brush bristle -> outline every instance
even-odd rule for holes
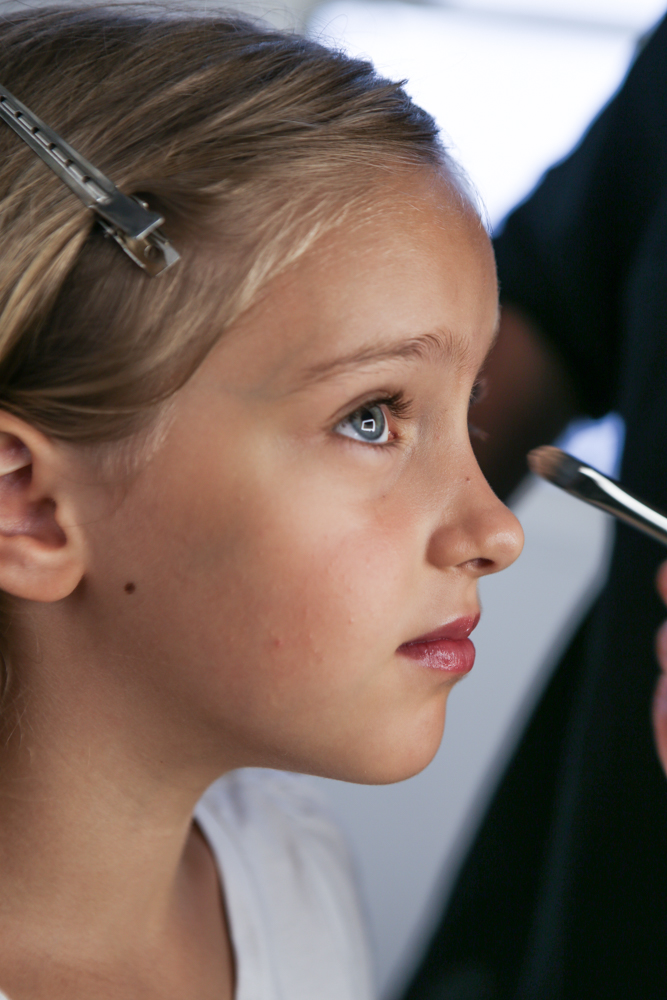
[[[573,482],[579,471],[581,463],[576,459],[556,447],[550,446],[543,446],[531,451],[527,456],[528,466],[533,473],[560,487],[566,488]]]

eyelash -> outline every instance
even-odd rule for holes
[[[388,409],[392,416],[398,420],[405,419],[410,416],[412,408],[412,400],[408,399],[402,391],[375,398],[366,402],[364,406],[383,405]]]
[[[395,420],[406,420],[412,413],[413,401],[405,396],[404,391],[400,390],[394,393],[377,396],[365,401],[354,409],[351,414],[357,411],[360,407],[385,406]],[[471,390],[469,402],[469,409],[485,398],[487,391],[487,379],[481,375],[474,383]],[[472,436],[487,437],[486,433],[480,430],[469,422],[469,430]],[[382,445],[377,445],[374,447],[387,447],[395,444],[396,438]]]
[[[480,376],[475,382],[470,393],[469,410],[486,397],[488,384],[485,376]],[[468,420],[468,429],[471,440],[474,438],[480,441],[486,441],[488,438],[488,432],[484,431]]]
[[[475,382],[471,390],[469,402],[469,408],[482,401],[486,397],[488,384],[487,380],[484,376],[480,376]]]
[[[373,406],[385,407],[391,417],[398,421],[405,420],[412,414],[413,401],[405,396],[404,391],[400,390],[396,392],[378,395],[365,400],[357,405],[346,416],[352,416],[360,409]],[[398,442],[398,436],[395,435],[391,440],[370,446],[379,449],[395,446]],[[343,417],[339,424],[347,418]]]

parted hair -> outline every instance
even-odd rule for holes
[[[148,278],[100,229],[93,216],[4,123],[0,122],[0,405],[58,439],[90,444],[115,441],[131,435],[186,381],[224,331],[280,271],[290,266],[327,230],[372,201],[372,192],[391,172],[433,167],[456,174],[432,118],[409,99],[401,85],[381,78],[370,64],[306,39],[229,16],[185,13],[176,8],[113,5],[33,8],[0,19],[0,82],[128,194],[137,194],[166,218],[164,229],[181,254],[181,261],[159,278]]]

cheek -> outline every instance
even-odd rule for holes
[[[302,492],[298,496],[246,503],[233,511],[216,537],[204,536],[190,550],[193,587],[207,591],[202,597],[217,620],[229,622],[230,652],[259,659],[258,669],[278,670],[276,683],[282,675],[307,674],[311,667],[334,661],[345,666],[365,657],[387,659],[399,641],[392,635],[405,598],[414,559],[414,546],[407,531],[393,532],[382,517],[362,517],[321,497],[306,498]],[[327,674],[327,686],[337,684],[337,674]]]
[[[244,750],[244,762],[287,766],[354,780],[399,780],[424,767],[438,747],[443,721],[447,685],[415,669],[413,662],[396,655],[397,646],[411,636],[423,612],[424,518],[414,503],[392,490],[389,499],[360,503],[356,495],[336,487],[336,477],[290,478],[262,462],[263,475],[244,474],[233,487],[230,476],[210,479],[206,489],[186,489],[177,500],[165,489],[157,502],[145,503],[141,525],[116,558],[128,568],[116,587],[127,624],[116,641],[150,676],[150,687],[213,736],[223,733]],[[137,591],[129,597],[122,590],[126,579],[136,579]],[[118,618],[109,626],[118,637]]]
[[[416,773],[430,761],[441,739],[447,690],[451,687],[416,669],[413,662],[396,655],[397,646],[408,638],[415,619],[415,602],[422,563],[413,530],[392,531],[387,516],[358,523],[352,517],[323,519],[327,511],[302,512],[298,518],[274,508],[271,520],[265,520],[260,531],[235,540],[239,551],[231,560],[232,588],[223,583],[220,592],[226,620],[235,622],[234,632],[225,634],[225,667],[210,678],[217,703],[233,701],[243,719],[243,737],[248,743],[260,737],[269,746],[280,749],[279,765],[354,781],[396,781]]]
[[[244,740],[262,732],[276,745],[299,740],[297,729],[309,741],[320,726],[334,737],[344,719],[363,733],[375,715],[400,717],[411,697],[422,698],[400,671],[413,669],[397,661],[396,648],[414,629],[415,607],[424,562],[417,518],[395,500],[360,506],[323,486],[299,482],[298,487],[277,492],[256,481],[251,489],[224,495],[224,484],[209,497],[198,496],[196,517],[183,516],[180,529],[173,530],[154,577],[166,581],[163,645],[169,648],[176,692],[210,713],[212,721],[243,728]],[[284,476],[271,476],[271,482],[285,482]]]

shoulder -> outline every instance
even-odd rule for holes
[[[253,975],[263,968],[262,996],[289,996],[295,1000],[317,996],[319,1000],[367,1000],[371,995],[366,938],[349,858],[344,841],[308,777],[260,769],[245,769],[230,773],[211,786],[198,805],[195,815],[219,862],[241,981],[243,977],[243,953],[252,952]]]

